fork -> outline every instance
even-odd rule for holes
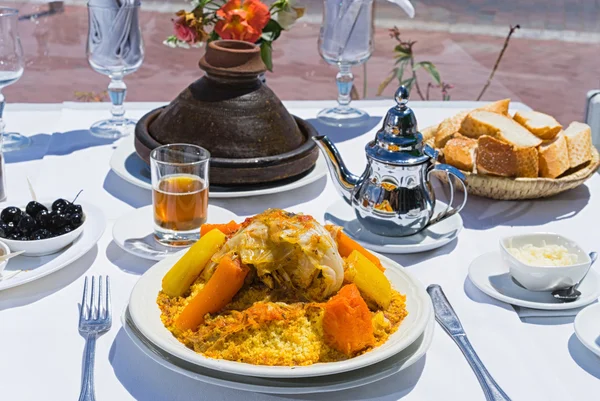
[[[94,386],[94,367],[96,339],[111,328],[112,320],[110,294],[110,284],[108,275],[105,278],[105,284],[106,288],[104,291],[102,276],[99,276],[97,290],[95,283],[95,277],[91,276],[91,294],[88,298],[88,276],[85,279],[79,319],[79,333],[86,338],[83,363],[83,372],[81,389],[79,401],[95,401]]]

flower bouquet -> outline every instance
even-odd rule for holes
[[[272,72],[272,44],[281,34],[282,30],[288,30],[304,13],[304,8],[296,7],[296,0],[276,0],[270,7],[259,0],[192,0],[191,5],[193,9],[189,11],[182,10],[176,13],[176,17],[173,21],[174,27],[174,35],[168,37],[164,43],[171,47],[199,47],[205,42],[220,39],[227,39],[240,40],[254,43],[260,46],[262,59],[268,70]]]

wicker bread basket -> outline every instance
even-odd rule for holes
[[[592,159],[588,164],[572,173],[556,179],[542,178],[510,178],[472,173],[460,170],[466,175],[466,185],[469,194],[500,200],[511,200],[534,199],[547,197],[555,195],[577,187],[582,184],[594,174],[600,165],[600,156],[596,148],[592,145]],[[426,128],[422,131],[425,141],[431,146],[433,146],[433,135],[437,130],[436,126]]]

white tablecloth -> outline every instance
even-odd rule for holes
[[[33,147],[18,154],[7,154],[8,204],[28,199],[26,176],[30,177],[40,199],[71,198],[82,188],[82,198],[102,208],[108,219],[107,229],[97,246],[76,262],[56,273],[24,286],[0,292],[0,400],[76,400],[79,394],[84,340],[77,331],[78,307],[85,275],[109,274],[112,280],[114,322],[112,330],[98,340],[95,371],[97,400],[245,400],[313,399],[342,400],[483,400],[483,393],[473,373],[458,348],[438,325],[430,350],[424,358],[407,370],[387,379],[361,388],[335,393],[279,397],[238,391],[204,384],[171,372],[150,360],[131,342],[120,326],[119,316],[126,304],[133,284],[153,263],[125,254],[112,240],[111,230],[115,220],[131,210],[151,203],[151,194],[124,181],[111,171],[108,164],[115,144],[93,138],[86,130],[92,122],[108,116],[108,105],[67,103],[54,105],[8,105],[5,113],[8,130],[19,131],[34,138]],[[429,253],[392,256],[426,285],[437,283],[441,285],[458,314],[475,348],[491,373],[513,400],[597,401],[600,393],[600,360],[585,349],[575,336],[571,317],[521,321],[511,306],[498,302],[476,290],[466,277],[469,262],[479,254],[496,249],[498,238],[504,235],[543,230],[559,232],[577,240],[586,250],[598,250],[600,246],[596,230],[600,217],[600,177],[596,174],[586,185],[551,199],[519,202],[499,202],[472,197],[462,214],[466,226],[457,241]],[[213,204],[228,208],[242,218],[260,212],[267,207],[277,207],[310,214],[321,220],[327,206],[339,198],[331,183],[324,178],[309,186],[282,194],[247,199],[211,200]],[[364,164],[363,147],[375,131],[378,120],[374,117],[369,134],[354,130],[328,132],[337,142],[350,168],[358,173]],[[473,105],[459,102],[438,103],[411,102],[422,128]],[[304,118],[313,118],[327,102],[287,102],[290,111]],[[393,102],[366,101],[355,103],[379,119]],[[128,104],[129,116],[138,117],[159,104]]]

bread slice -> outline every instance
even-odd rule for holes
[[[539,160],[538,151],[535,147],[523,148],[514,147],[513,150],[516,156],[516,176],[518,177],[537,178],[539,173]]]
[[[458,132],[461,126],[463,120],[467,115],[470,111],[464,111],[452,117],[446,119],[442,121],[438,127],[437,131],[435,135],[435,139],[434,143],[435,147],[439,149],[443,149],[448,141]]]
[[[446,163],[464,171],[474,172],[476,154],[477,144],[477,140],[471,139],[458,134],[447,142],[443,150]]]
[[[430,138],[434,138],[438,130],[439,124],[435,125],[424,128],[421,132],[424,141],[428,141]]]
[[[578,122],[572,122],[564,132],[567,143],[570,168],[575,168],[592,159],[592,153],[591,149],[592,145],[591,131],[591,127],[586,124]]]
[[[510,114],[508,113],[509,109],[510,99],[504,99],[502,100],[496,101],[476,109],[475,110],[487,111],[505,115],[507,116]]]
[[[554,140],[541,144],[538,150],[539,154],[539,176],[546,178],[555,178],[559,176],[569,169],[570,163],[568,153],[567,141],[565,137],[562,133],[559,133]]]
[[[501,114],[485,111],[473,111],[467,115],[463,121],[460,129],[460,133],[468,137],[477,138],[483,135],[491,136],[501,141],[520,147],[526,148],[539,146],[543,141],[509,117]]]
[[[460,128],[464,119],[472,111],[464,111],[452,117],[448,118],[441,122],[435,135],[435,140],[434,144],[436,148],[442,149],[451,138],[453,138]],[[508,111],[510,99],[505,99],[490,103],[474,110],[486,111],[502,114],[508,116]]]
[[[545,140],[553,139],[562,129],[561,124],[553,117],[546,114],[534,111],[517,111],[514,116],[514,120],[516,121],[539,138]]]
[[[478,146],[476,162],[477,172],[483,174],[489,174],[508,177],[513,177],[517,175],[517,156],[513,149],[513,145],[508,144],[488,135],[484,135],[477,138]]]

